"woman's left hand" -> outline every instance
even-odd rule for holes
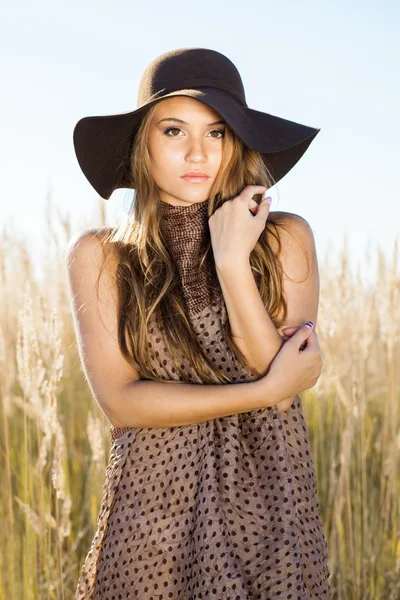
[[[292,397],[281,401],[277,403],[278,412],[282,414],[286,412],[290,407],[293,403],[296,397]],[[298,326],[283,328],[282,333],[284,333],[283,338],[285,342],[291,338],[302,325]],[[306,342],[304,342],[302,346],[298,349],[302,350],[306,347]]]
[[[247,185],[239,195],[231,200],[225,201],[223,205],[215,211],[213,215],[208,220],[215,263],[217,268],[221,268],[227,265],[231,266],[241,261],[248,261],[251,253],[264,230],[270,209],[270,204],[266,199],[258,205],[256,201],[252,199],[255,194],[263,194],[266,190],[265,186]]]
[[[288,327],[282,330],[283,334],[284,333],[283,337],[284,343],[294,335],[299,328],[303,326],[301,325],[293,327]],[[299,350],[303,350],[305,348],[306,344],[305,342],[300,346]]]

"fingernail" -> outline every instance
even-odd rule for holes
[[[314,322],[310,321],[305,324],[307,327],[313,328],[311,327],[313,327],[313,323]]]
[[[264,198],[263,202],[265,202],[265,201],[269,203],[270,204],[272,203],[272,199],[271,197],[268,197]]]

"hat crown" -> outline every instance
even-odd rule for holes
[[[247,107],[243,83],[239,71],[230,59],[221,53],[207,48],[184,48],[167,52],[155,58],[145,70],[140,81],[137,99],[137,108],[163,95],[180,90],[199,87],[209,87],[217,89],[231,95],[242,105]]]

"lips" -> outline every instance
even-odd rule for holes
[[[181,178],[188,182],[197,183],[205,182],[208,178],[208,176],[196,176],[186,175]]]
[[[204,177],[208,178],[208,176],[206,173],[199,171],[191,171],[193,172],[188,172],[181,177],[187,178],[185,177]]]

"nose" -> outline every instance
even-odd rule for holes
[[[193,139],[187,143],[188,145],[186,154],[186,158],[190,160],[195,162],[204,160],[206,158],[206,154],[205,150],[204,143],[201,139]]]

